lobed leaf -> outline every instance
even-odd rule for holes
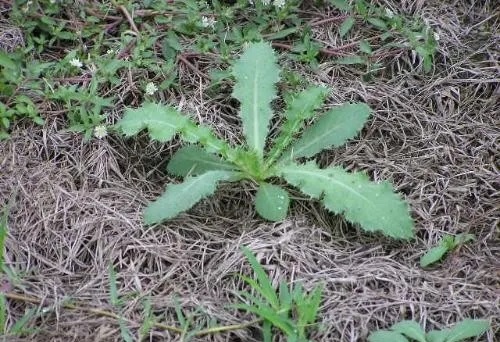
[[[414,236],[412,219],[409,214],[407,205],[393,190],[392,186],[388,182],[376,183],[370,181],[364,173],[350,173],[338,167],[320,169],[312,162],[304,165],[290,164],[281,166],[277,172],[289,183],[297,187],[306,194],[316,199],[320,199],[325,207],[336,214],[343,214],[349,222],[360,224],[362,228],[368,231],[378,231],[395,238],[408,239]]]
[[[255,198],[255,208],[259,215],[264,218],[271,221],[281,221],[286,218],[290,201],[289,198],[288,192],[279,186],[266,183],[259,184],[260,185]]]
[[[371,112],[371,109],[366,104],[361,103],[357,104],[346,104],[332,109],[320,118],[311,126],[305,130],[301,138],[284,153],[285,158],[291,158],[310,157],[324,149],[339,146],[343,144],[349,139],[354,137],[363,127]]]
[[[189,209],[202,199],[214,193],[218,182],[223,181],[234,180],[238,178],[238,173],[229,171],[210,171],[195,177],[189,177],[182,183],[169,185],[164,193],[155,201],[148,205],[144,213],[144,220],[146,224],[155,224],[167,219],[170,219]]]
[[[404,320],[393,325],[390,329],[393,331],[399,332],[407,337],[420,342],[426,342],[425,332],[422,328],[417,322],[409,320]]]
[[[208,171],[222,170],[229,171],[234,171],[235,166],[227,162],[215,155],[207,152],[203,149],[194,145],[190,145],[181,148],[175,153],[168,164],[167,169],[169,173],[176,176],[185,177],[188,175],[196,176],[204,173]]]
[[[160,104],[148,102],[142,105],[141,107],[133,109],[130,108],[126,110],[123,118],[117,123],[116,127],[122,131],[127,136],[132,136],[137,134],[144,129],[147,129],[152,140],[153,139],[162,142],[166,142],[172,139],[174,135],[184,127],[189,120],[189,119],[183,116],[179,111],[172,107]]]
[[[250,44],[237,62],[233,65],[233,72],[236,82],[232,95],[241,103],[240,115],[243,123],[243,130],[249,147],[262,159],[266,139],[269,127],[269,122],[272,116],[271,101],[275,98],[277,93],[275,85],[279,79],[279,70],[276,61],[276,57],[273,50],[269,44],[262,42]]]

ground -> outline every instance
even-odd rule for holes
[[[93,313],[90,308],[112,311],[109,297],[110,264],[116,271],[119,293],[124,296],[122,313],[133,330],[141,323],[143,300],[149,298],[162,323],[176,325],[175,306],[180,305],[186,313],[200,310],[194,320],[215,319],[223,325],[238,324],[252,320],[252,316],[230,307],[244,283],[235,275],[251,271],[239,248],[245,245],[253,250],[275,283],[302,281],[308,289],[319,283],[325,284],[318,329],[310,339],[314,341],[363,341],[372,330],[385,328],[402,319],[415,319],[428,328],[445,327],[467,317],[491,319],[492,329],[479,340],[493,342],[499,331],[500,309],[499,283],[500,271],[498,230],[500,177],[498,168],[500,72],[499,10],[489,1],[444,1],[440,2],[404,1],[393,7],[422,16],[440,36],[434,69],[429,75],[411,68],[411,54],[399,54],[386,62],[386,71],[370,81],[362,81],[358,68],[334,64],[325,57],[316,71],[295,66],[309,81],[330,85],[332,105],[355,99],[365,101],[375,110],[363,133],[344,147],[323,153],[320,162],[366,171],[376,180],[389,179],[409,202],[416,224],[417,238],[407,244],[357,230],[313,203],[295,200],[289,220],[272,225],[256,216],[252,207],[252,186],[246,183],[242,189],[227,187],[181,216],[153,229],[142,228],[142,211],[146,203],[156,197],[169,179],[163,171],[164,165],[179,144],[159,145],[144,138],[126,139],[115,132],[102,139],[83,140],[81,135],[63,130],[67,124],[63,113],[41,113],[47,122],[42,127],[22,119],[13,126],[10,139],[0,141],[0,205],[10,203],[5,262],[19,270],[19,281],[2,287],[25,298],[9,298],[8,320],[15,321],[31,306],[50,311],[34,320],[34,333],[8,341],[121,341],[117,319]],[[222,95],[214,97],[204,92],[209,82],[191,69],[181,65],[179,78],[183,87],[180,92],[166,91],[162,98],[197,113],[199,120],[213,124],[218,132],[232,140],[240,140],[235,104]],[[419,266],[419,257],[445,234],[472,233],[477,239],[453,252],[442,264],[425,270]],[[192,341],[260,341],[257,326],[198,338]],[[314,28],[317,39],[335,46],[330,33],[332,24]],[[156,328],[151,334],[151,341],[179,340],[179,335]],[[123,115],[120,105],[109,114],[109,124]],[[200,70],[208,72],[210,60],[194,60]],[[67,297],[77,305],[67,309],[60,303]],[[127,80],[119,91],[132,93]]]

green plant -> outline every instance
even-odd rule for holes
[[[421,58],[423,68],[425,72],[430,72],[432,68],[435,54],[437,49],[437,37],[432,30],[421,20],[413,18],[409,19],[402,15],[395,13],[390,8],[375,5],[365,0],[356,0],[352,2],[345,0],[329,0],[338,10],[349,13],[339,27],[339,34],[341,38],[347,35],[355,26],[357,22],[361,21],[364,25],[368,25],[382,32],[380,36],[383,45],[389,47],[408,48],[414,51]],[[366,64],[370,65],[369,58],[372,54],[372,47],[366,40],[362,40],[359,44],[360,54],[337,58],[337,62],[341,64]],[[406,40],[402,43],[397,43],[390,40],[400,36]],[[380,65],[374,65],[370,67],[376,68]]]
[[[350,173],[339,167],[320,168],[313,162],[301,164],[294,161],[300,158],[310,158],[324,149],[341,145],[358,133],[368,118],[370,110],[366,103],[347,104],[331,109],[303,131],[300,139],[295,138],[307,121],[315,117],[315,110],[320,107],[326,94],[326,89],[319,87],[311,87],[298,94],[289,102],[283,117],[284,121],[280,132],[269,151],[265,153],[266,138],[272,116],[271,102],[276,96],[275,85],[279,78],[279,72],[273,51],[267,43],[252,43],[233,67],[233,74],[236,80],[233,95],[241,104],[240,114],[248,146],[232,147],[226,142],[216,137],[210,128],[199,125],[170,106],[147,102],[137,109],[128,109],[116,127],[127,136],[132,136],[147,128],[152,139],[162,142],[170,141],[178,132],[184,141],[195,144],[181,148],[170,160],[167,169],[172,175],[186,178],[184,183],[169,185],[162,196],[147,207],[144,217],[146,224],[153,224],[172,218],[189,209],[201,199],[214,193],[218,183],[222,181],[236,182],[245,179],[253,181],[259,187],[255,199],[255,209],[265,219],[276,221],[286,218],[290,201],[288,193],[279,182],[280,177],[311,197],[320,200],[326,208],[335,213],[342,214],[350,221],[369,231],[380,231],[389,236],[406,239],[413,237],[413,223],[406,205],[387,182],[373,183],[362,173]]]
[[[110,300],[111,304],[116,310],[120,311],[122,310],[123,302],[119,295],[117,286],[117,282],[116,273],[113,267],[110,264],[109,270]],[[120,329],[120,334],[124,342],[132,342],[133,340],[132,333],[128,327],[122,315],[118,313],[118,321]]]
[[[490,326],[489,322],[486,320],[465,319],[454,326],[453,327],[441,330],[433,330],[427,333],[426,333],[417,322],[408,320],[402,321],[393,325],[389,330],[379,330],[370,334],[368,338],[368,342],[385,342],[389,341],[394,342],[407,342],[410,340],[421,342],[456,342],[463,341],[467,339],[480,336],[488,330]]]
[[[42,94],[41,87],[41,81],[36,80],[44,70],[50,67],[52,63],[42,63],[35,61],[27,63],[24,60],[25,55],[20,52],[8,54],[0,51],[0,139],[8,138],[8,129],[14,120],[23,117],[29,118],[38,124],[43,124],[44,120],[38,115],[38,110],[32,99],[33,95],[38,95]]]
[[[249,262],[255,274],[256,280],[242,275],[243,280],[257,293],[255,295],[245,291],[239,293],[248,303],[234,305],[234,307],[256,314],[263,322],[262,326],[264,342],[273,341],[273,328],[280,330],[286,335],[289,342],[302,342],[309,341],[307,337],[310,330],[315,326],[318,312],[321,300],[322,288],[317,287],[309,293],[306,293],[300,283],[296,283],[289,289],[288,285],[284,282],[280,282],[278,292],[274,289],[269,278],[262,267],[250,249],[243,247],[242,251]]]
[[[448,253],[454,250],[460,246],[470,241],[474,241],[476,237],[472,234],[465,234],[463,233],[456,236],[446,235],[439,241],[438,245],[432,248],[423,255],[420,260],[420,266],[425,267],[429,266],[439,261]]]

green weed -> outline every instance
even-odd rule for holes
[[[307,337],[312,329],[316,326],[316,322],[321,300],[322,288],[317,287],[309,293],[306,293],[300,283],[295,283],[290,289],[285,282],[280,282],[277,292],[273,287],[269,278],[260,263],[259,263],[250,249],[243,247],[243,252],[250,264],[255,274],[256,279],[250,278],[242,275],[243,280],[251,287],[255,294],[243,291],[239,293],[248,303],[236,304],[234,307],[253,313],[263,321],[262,327],[263,341],[268,342],[273,341],[274,330],[276,329],[282,332],[287,337],[287,341],[292,342],[305,342],[310,340]]]
[[[458,234],[457,236],[445,235],[440,241],[437,246],[430,249],[421,257],[420,262],[420,267],[427,267],[443,259],[445,255],[454,250],[460,246],[470,241],[476,240],[474,234]]]
[[[146,224],[153,224],[172,218],[189,209],[203,198],[214,193],[219,182],[225,181],[234,182],[247,179],[258,185],[255,201],[255,209],[262,218],[274,221],[283,220],[287,215],[290,201],[288,192],[278,180],[283,179],[310,197],[321,201],[327,209],[337,214],[343,214],[350,222],[360,224],[366,231],[379,231],[391,237],[407,239],[413,237],[413,222],[409,215],[407,206],[393,190],[389,182],[373,183],[362,173],[350,173],[337,166],[321,169],[312,160],[303,164],[296,161],[312,157],[324,149],[341,146],[349,139],[357,135],[372,111],[365,103],[339,105],[318,117],[316,110],[320,108],[327,93],[325,88],[312,86],[291,97],[283,114],[284,122],[270,149],[266,150],[266,138],[273,113],[270,102],[278,96],[275,85],[279,79],[280,71],[273,51],[267,43],[252,43],[232,68],[232,73],[236,81],[232,95],[241,103],[240,114],[247,145],[235,147],[216,137],[209,127],[198,125],[187,116],[179,113],[174,107],[148,102],[135,109],[128,109],[116,127],[127,136],[132,136],[147,128],[152,139],[164,143],[170,141],[177,133],[185,141],[191,144],[180,149],[172,158],[166,168],[173,176],[184,177],[184,183],[169,185],[165,193],[145,209],[144,219]],[[314,124],[303,129],[307,121],[315,119]]]
[[[393,325],[389,330],[381,330],[371,333],[368,338],[368,342],[385,342],[389,341],[394,342],[407,342],[411,341],[426,342],[458,342],[466,340],[470,338],[478,337],[485,333],[490,327],[488,320],[482,320],[466,319],[453,326],[453,327],[441,330],[433,330],[427,333],[421,327],[416,321],[402,321]]]

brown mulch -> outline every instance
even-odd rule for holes
[[[416,319],[428,329],[446,327],[463,318],[488,318],[493,328],[479,340],[494,342],[500,324],[500,265],[499,252],[500,176],[498,163],[500,135],[500,48],[499,12],[490,1],[465,5],[465,0],[438,4],[407,1],[396,7],[424,17],[440,36],[435,72],[423,75],[411,55],[402,53],[387,62],[387,69],[373,81],[361,81],[360,70],[323,61],[315,73],[296,66],[310,81],[331,85],[330,106],[356,99],[368,102],[376,112],[360,136],[341,148],[321,154],[322,164],[339,164],[350,169],[365,170],[375,179],[390,179],[409,202],[417,225],[417,240],[404,244],[354,229],[313,203],[296,201],[289,220],[275,225],[261,220],[254,214],[251,201],[252,187],[245,183],[241,189],[226,187],[187,213],[156,228],[147,230],[141,226],[141,211],[170,181],[162,169],[177,144],[162,146],[140,139],[126,139],[112,134],[102,140],[82,141],[82,137],[65,131],[65,118],[47,114],[47,123],[43,128],[20,121],[13,130],[11,139],[0,142],[0,207],[11,202],[5,260],[17,273],[19,280],[2,288],[42,301],[38,317],[31,326],[37,329],[21,341],[117,341],[121,339],[116,319],[62,307],[65,297],[82,307],[116,311],[110,306],[109,265],[116,269],[119,293],[125,298],[120,312],[134,330],[142,321],[143,302],[148,297],[163,324],[179,325],[174,311],[177,304],[193,316],[193,325],[215,319],[219,325],[239,324],[252,320],[252,316],[231,308],[243,286],[239,273],[251,274],[240,248],[243,244],[253,249],[275,283],[302,281],[307,288],[324,283],[319,329],[312,341],[363,341],[371,330],[387,327],[402,319]],[[223,96],[213,98],[203,93],[208,83],[188,68],[181,68],[182,94],[166,93],[162,96],[178,104],[235,141],[239,140],[235,111]],[[446,234],[473,233],[478,238],[451,254],[442,264],[425,271],[418,266],[420,256]],[[197,338],[192,341],[259,341],[258,329],[251,328]],[[9,300],[8,321],[13,323],[32,305],[23,301]],[[179,335],[155,329],[149,340],[180,340]],[[317,33],[322,41],[333,39],[328,32],[333,26],[327,26]],[[122,114],[118,111],[109,114],[110,124]]]

